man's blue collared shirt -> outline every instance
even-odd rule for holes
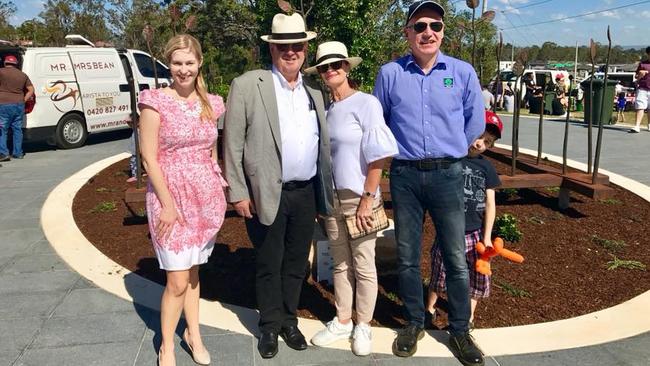
[[[485,128],[485,110],[481,92],[481,87],[473,67],[465,62],[445,55],[439,51],[435,65],[426,76],[410,54],[382,66],[377,77],[373,93],[382,104],[385,119],[398,142],[399,155],[395,158],[409,160],[419,160],[427,158],[462,157],[467,155],[469,145],[482,134]]]

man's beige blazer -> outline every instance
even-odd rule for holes
[[[252,199],[260,222],[265,225],[272,225],[278,211],[282,186],[282,146],[276,97],[272,72],[267,70],[255,70],[245,73],[232,81],[228,98],[224,126],[224,136],[223,145],[224,149],[225,177],[229,185],[227,192],[227,201],[232,203],[247,199]],[[329,216],[333,211],[333,195],[329,137],[325,115],[325,107],[326,101],[320,87],[308,77],[304,77],[303,82],[317,115],[320,130],[318,168],[315,182],[317,207],[320,214]]]

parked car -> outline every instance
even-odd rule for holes
[[[0,58],[12,53],[19,59],[19,66],[30,78],[35,90],[35,102],[26,106],[26,118],[24,126],[24,136],[27,141],[45,140],[62,148],[75,148],[83,145],[89,134],[127,128],[131,118],[131,102],[130,87],[127,80],[132,75],[136,97],[143,90],[155,87],[152,57],[143,51],[130,49],[96,48],[92,43],[77,35],[70,35],[65,38],[77,44],[65,47],[48,47],[26,48],[4,45],[0,46]],[[171,75],[167,67],[156,60],[159,85],[165,86],[171,83]]]

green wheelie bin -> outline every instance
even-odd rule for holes
[[[590,93],[590,81],[586,80],[581,83],[581,85],[584,91],[584,122],[588,123],[591,118],[590,111],[593,115],[592,124],[596,126],[600,123],[607,125],[615,123],[613,116],[614,106],[615,87],[617,83],[617,80],[608,80],[605,88],[603,80],[593,80],[593,109],[590,108],[592,101],[589,97]],[[601,114],[601,103],[603,93],[605,93],[605,104]]]

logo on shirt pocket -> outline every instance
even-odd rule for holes
[[[443,78],[443,84],[445,88],[453,88],[454,84],[454,79],[451,77],[445,77],[447,78]]]

